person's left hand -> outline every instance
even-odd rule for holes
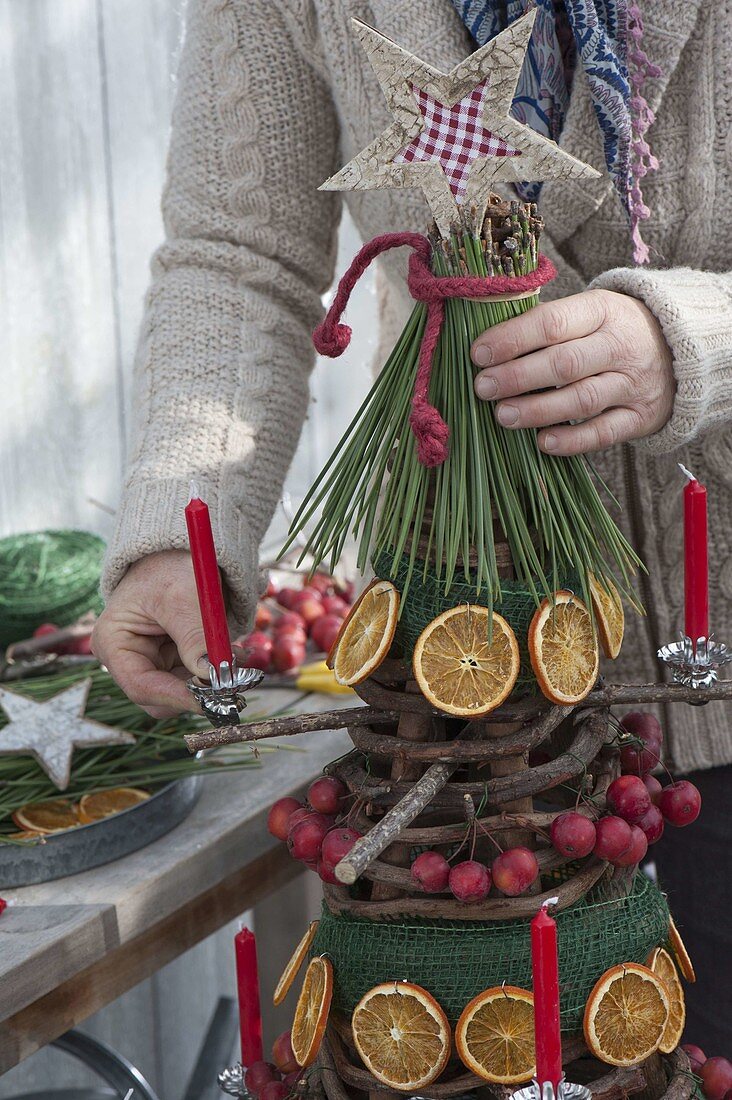
[[[623,294],[597,289],[534,307],[524,314],[488,329],[474,342],[471,353],[474,363],[482,369],[475,379],[475,391],[480,398],[497,402],[496,417],[505,428],[541,428],[537,438],[540,448],[549,454],[566,455],[602,450],[618,443],[650,435],[665,426],[671,415],[675,391],[672,356],[657,320],[641,301]]]

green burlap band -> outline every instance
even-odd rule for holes
[[[410,658],[419,635],[432,620],[448,609],[467,603],[486,606],[488,602],[485,588],[480,593],[475,586],[456,579],[446,591],[443,579],[439,579],[430,567],[425,568],[423,562],[418,562],[418,567],[400,607],[400,617],[394,640],[402,649],[406,657]],[[537,606],[534,595],[525,584],[515,581],[502,581],[500,598],[494,602],[494,610],[505,618],[515,633],[520,650],[521,666],[514,695],[535,693],[538,689],[528,656],[528,630]],[[383,550],[372,562],[376,577],[391,581],[401,594],[406,580],[409,557],[405,554],[399,560],[395,569],[393,554]],[[576,590],[579,582],[576,575],[558,578],[557,589]]]
[[[358,1001],[370,988],[383,981],[407,980],[426,988],[437,1000],[454,1024],[466,1004],[479,992],[504,983],[532,989],[529,920],[484,923],[480,924],[421,920],[379,922],[332,915],[325,905],[310,955],[328,955],[334,966],[334,1008],[350,1017]],[[562,1032],[580,1032],[587,997],[603,972],[613,965],[631,961],[645,963],[650,950],[667,942],[670,915],[665,898],[652,882],[639,872],[629,895],[610,899],[597,887],[588,897],[557,915],[558,931]]]

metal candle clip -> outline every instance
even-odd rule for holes
[[[244,1083],[245,1069],[240,1062],[236,1062],[219,1073],[217,1077],[217,1083],[220,1090],[229,1095],[246,1099],[249,1095]]]
[[[251,668],[239,668],[234,657],[231,665],[227,662],[222,662],[218,670],[209,662],[209,683],[195,676],[187,680],[187,686],[214,727],[219,727],[239,724],[241,711],[246,707],[245,693],[258,685],[264,677],[264,673],[259,669]]]
[[[718,670],[732,661],[732,651],[723,643],[715,641],[713,637],[697,639],[695,645],[690,637],[680,633],[678,641],[668,643],[658,650],[658,658],[668,666],[675,681],[696,690],[711,686],[718,679]],[[698,703],[703,704],[706,700],[700,696]]]
[[[556,1093],[551,1082],[545,1082],[541,1084],[535,1079],[529,1084],[516,1091],[512,1095],[512,1100],[591,1100],[593,1094],[586,1086],[567,1081],[563,1074]]]

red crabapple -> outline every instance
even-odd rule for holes
[[[637,865],[645,858],[648,848],[648,841],[646,836],[642,829],[636,824],[630,826],[632,835],[630,846],[628,850],[613,861],[615,866],[624,867]]]
[[[659,800],[663,789],[662,785],[658,779],[651,775],[644,775],[643,780],[644,784],[650,795],[651,801],[654,805],[658,805]]]
[[[323,841],[321,855],[322,860],[330,869],[334,869],[337,864],[350,852],[356,842],[361,838],[362,834],[354,829],[342,826],[331,828],[327,833]]]
[[[342,625],[342,618],[333,614],[327,613],[316,619],[311,626],[310,636],[315,646],[322,652],[328,653],[336,640]]]
[[[272,650],[272,662],[278,672],[290,671],[300,666],[304,662],[306,650],[304,642],[297,636],[280,633],[275,639]]]
[[[263,1086],[259,1094],[258,1100],[285,1100],[289,1093],[289,1088],[280,1080],[270,1082]]]
[[[701,1077],[704,1094],[707,1100],[723,1100],[725,1095],[732,1087],[732,1063],[724,1057],[710,1057],[704,1062],[699,1071],[699,1076]]]
[[[245,1078],[245,1086],[247,1090],[255,1096],[259,1095],[264,1086],[279,1079],[279,1075],[275,1066],[271,1063],[262,1061],[258,1061],[253,1063],[246,1071]]]
[[[539,867],[534,853],[526,847],[515,847],[504,851],[493,860],[491,871],[494,885],[503,893],[508,896],[513,897],[521,895],[535,882],[539,875]]]
[[[335,814],[340,810],[343,800],[348,795],[348,788],[339,779],[329,776],[321,776],[310,785],[307,795],[307,801],[317,812],[325,814]]]
[[[294,812],[302,808],[302,803],[291,797],[286,797],[278,800],[271,806],[267,820],[267,828],[271,835],[282,841],[286,841],[290,830],[292,828],[291,819]]]
[[[657,718],[649,712],[634,711],[624,715],[620,722],[620,726],[624,731],[645,741],[650,740],[662,742],[663,738],[662,728]]]
[[[486,866],[474,860],[467,860],[459,863],[450,870],[449,877],[449,888],[457,900],[467,903],[483,900],[488,895],[491,884],[491,874]]]
[[[411,877],[420,884],[423,890],[428,893],[440,893],[447,889],[450,876],[450,866],[444,856],[435,851],[424,851],[417,856],[411,866]]]
[[[297,1071],[299,1067],[294,1055],[291,1042],[291,1032],[288,1030],[280,1034],[275,1040],[272,1047],[272,1052],[273,1060],[278,1069],[284,1074]]]
[[[552,843],[555,849],[563,855],[570,858],[581,858],[590,854],[594,848],[596,840],[596,831],[594,823],[586,817],[574,811],[570,811],[560,815],[553,820],[550,832]]]
[[[686,1054],[689,1059],[691,1071],[698,1075],[700,1069],[707,1059],[705,1054],[699,1047],[694,1044],[682,1044],[681,1048]]]
[[[662,837],[664,830],[664,818],[658,806],[652,804],[647,812],[637,823],[638,827],[644,832],[649,845],[656,843]]]
[[[632,842],[631,826],[622,818],[610,815],[599,819],[596,825],[596,842],[594,851],[596,856],[601,859],[614,862],[628,851]]]
[[[308,863],[312,863],[320,859],[323,840],[331,825],[321,814],[313,814],[301,821],[292,828],[288,836],[288,847],[293,858]]]
[[[329,595],[324,597],[322,601],[323,607],[327,614],[334,614],[343,619],[348,613],[350,609],[348,604],[342,597],[335,595]]]
[[[629,823],[634,825],[647,812],[651,805],[650,795],[642,780],[636,775],[621,775],[609,785],[606,796],[609,809]]]
[[[289,630],[293,631],[301,630],[305,635],[306,631],[306,626],[305,621],[297,611],[292,611],[288,610],[281,614],[275,622],[273,627],[275,634]]]
[[[678,780],[664,788],[659,798],[659,807],[666,821],[673,826],[682,827],[692,823],[699,815],[701,808],[701,796],[697,787],[688,780]]]

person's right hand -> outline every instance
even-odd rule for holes
[[[141,559],[130,567],[112,594],[95,627],[92,638],[92,650],[129,698],[156,719],[182,712],[199,709],[184,682],[194,673],[208,680],[209,667],[204,655],[206,649],[190,554],[182,549],[156,553]]]

